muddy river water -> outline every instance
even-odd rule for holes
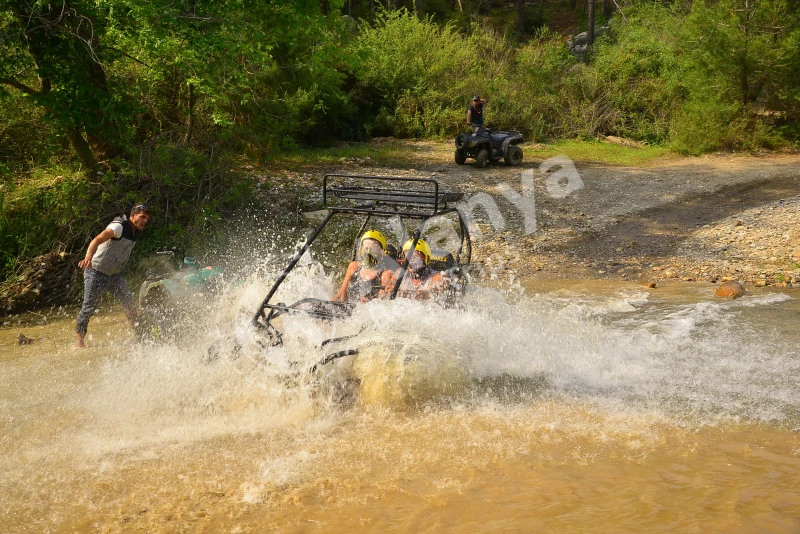
[[[305,371],[326,352],[316,346],[332,329],[301,318],[286,327],[286,346],[264,349],[252,340],[246,322],[263,292],[262,287],[244,287],[221,303],[198,304],[198,321],[175,344],[136,344],[120,312],[105,308],[90,324],[89,350],[72,349],[74,314],[17,317],[0,329],[0,531],[5,532],[483,532],[800,532],[800,298],[796,292],[755,291],[736,301],[714,299],[709,285],[686,285],[648,290],[635,285],[559,281],[532,283],[515,291],[478,290],[457,310],[443,310],[421,302],[374,302],[362,307],[337,334],[362,332],[350,342],[361,349],[359,356],[340,359],[314,374]],[[36,342],[17,346],[20,332]],[[215,343],[223,349],[211,356],[208,349]]]

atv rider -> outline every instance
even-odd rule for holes
[[[397,262],[386,254],[387,241],[384,235],[376,230],[369,230],[361,236],[357,260],[350,263],[347,269],[341,288],[332,300],[338,302],[348,301],[353,303],[369,301],[381,294],[393,278],[393,271],[398,268]]]
[[[466,118],[468,124],[472,127],[473,135],[477,135],[483,129],[484,119],[484,108],[487,103],[487,101],[476,95],[472,100],[472,105],[468,108]]]
[[[398,296],[420,300],[426,300],[439,294],[449,285],[449,279],[441,272],[435,271],[428,266],[432,253],[431,248],[424,240],[418,239],[415,250],[410,251],[413,240],[406,241],[402,248],[403,254],[410,257],[407,270],[399,288]],[[396,270],[380,296],[387,296],[391,294],[400,270]]]

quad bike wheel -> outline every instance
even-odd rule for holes
[[[513,145],[508,148],[504,159],[507,166],[517,166],[522,163],[523,155],[522,149],[519,146]]]
[[[174,312],[171,305],[171,299],[169,293],[165,287],[146,281],[141,285],[139,297],[139,305],[140,309],[138,320],[139,326],[136,333],[140,341],[146,340],[153,341],[166,341],[172,326],[170,318]]]
[[[469,138],[469,135],[467,134],[462,133],[457,136],[455,140],[455,144],[458,149],[461,150],[465,148]]]
[[[456,149],[455,151],[454,158],[456,164],[461,165],[465,164],[466,160],[466,156],[460,149]]]
[[[482,148],[478,153],[475,159],[477,168],[485,168],[487,164],[488,160],[488,151]]]

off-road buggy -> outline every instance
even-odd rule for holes
[[[428,221],[440,217],[454,217],[457,229],[458,245],[454,250],[432,249],[430,268],[446,272],[451,283],[440,302],[445,306],[453,305],[465,289],[469,276],[472,245],[465,216],[454,205],[463,198],[463,193],[442,191],[437,180],[429,179],[331,174],[324,176],[322,191],[323,206],[327,213],[275,282],[258,309],[252,321],[259,331],[265,334],[272,346],[283,345],[282,335],[275,323],[276,319],[294,314],[305,314],[324,321],[333,321],[348,317],[354,309],[354,304],[314,298],[304,298],[291,304],[273,303],[272,300],[280,286],[335,216],[364,216],[358,236],[378,219],[391,219],[399,217],[405,229],[406,222],[417,221],[416,229],[412,231],[411,251],[415,249]],[[312,369],[342,357],[359,354],[356,345],[323,356]],[[397,267],[401,270],[389,299],[396,298],[410,259],[406,258]],[[318,347],[335,346],[344,339],[355,337],[325,339]]]
[[[515,131],[494,131],[486,127],[477,134],[463,133],[458,135],[455,139],[456,148],[454,157],[456,164],[463,165],[468,158],[474,158],[476,167],[484,168],[489,161],[496,162],[503,159],[506,165],[516,166],[522,164],[523,154],[522,149],[517,145],[523,141],[522,133]]]

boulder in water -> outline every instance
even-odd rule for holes
[[[729,298],[734,299],[742,296],[746,291],[743,285],[737,281],[727,281],[722,284],[717,288],[715,292],[715,296],[725,298]]]

